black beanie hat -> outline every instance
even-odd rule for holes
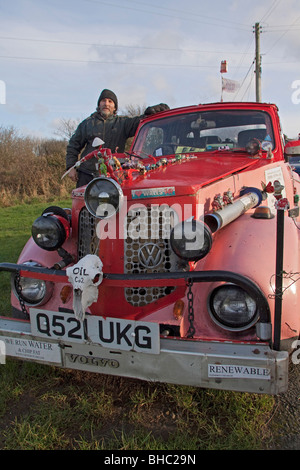
[[[118,101],[116,96],[115,93],[110,90],[106,89],[104,89],[101,93],[98,100],[97,106],[99,106],[101,100],[106,98],[110,99],[114,102],[117,112],[118,106]]]

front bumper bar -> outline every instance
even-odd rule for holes
[[[154,381],[209,388],[271,394],[278,394],[287,390],[288,370],[288,353],[284,351],[274,351],[271,346],[271,322],[268,302],[258,286],[251,280],[235,273],[224,271],[212,271],[200,272],[187,272],[147,274],[139,275],[104,274],[103,284],[126,287],[132,285],[164,285],[171,280],[175,286],[183,286],[190,282],[210,282],[223,281],[232,282],[240,286],[256,299],[260,314],[260,318],[257,327],[257,335],[264,343],[248,343],[212,341],[205,341],[197,339],[173,338],[161,338],[161,347],[158,355],[129,351],[115,351],[93,343],[72,343],[36,337],[32,334],[29,322],[0,317],[0,337],[5,347],[6,355],[61,367]],[[33,277],[56,282],[69,282],[65,271],[42,268],[37,268],[8,263],[0,263],[0,271],[19,272],[21,276]]]
[[[18,358],[65,368],[125,377],[137,378],[142,380],[217,389],[256,393],[275,394],[283,393],[287,390],[288,370],[288,353],[271,350],[268,344],[248,344],[166,338],[161,338],[161,349],[158,355],[128,351],[115,351],[93,343],[71,343],[37,337],[31,334],[30,322],[0,317],[0,339],[5,346],[6,356]]]
[[[272,329],[269,304],[261,289],[250,279],[234,272],[217,270],[211,271],[200,271],[178,272],[131,274],[124,274],[104,273],[103,278],[102,286],[136,287],[148,287],[150,282],[152,286],[156,286],[169,285],[171,280],[173,286],[186,286],[188,282],[198,283],[199,282],[229,282],[237,285],[243,288],[251,296],[255,299],[259,313],[259,320],[256,325],[256,332],[258,337],[263,341],[271,341]],[[35,278],[57,282],[69,282],[65,271],[46,268],[32,267],[20,264],[6,263],[0,263],[0,271],[19,272],[21,276]]]

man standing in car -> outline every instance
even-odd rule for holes
[[[101,138],[104,142],[104,147],[110,149],[113,153],[117,151],[121,153],[124,152],[126,141],[129,137],[133,137],[136,131],[140,121],[143,117],[170,108],[165,104],[161,104],[149,107],[145,111],[144,115],[133,117],[117,116],[118,102],[117,96],[111,90],[105,89],[101,92],[98,100],[96,112],[80,123],[75,132],[71,138],[67,147],[66,160],[66,169],[71,168],[78,160],[78,156],[82,150],[81,158],[93,151],[92,143],[95,137]],[[76,182],[76,186],[79,187],[88,184],[93,178],[97,176],[96,169],[96,165],[97,161],[95,157],[81,164],[78,170],[72,169],[69,173],[69,177]]]

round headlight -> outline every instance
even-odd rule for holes
[[[237,331],[242,331],[249,328],[255,324],[258,318],[258,312],[256,302],[248,293],[239,286],[231,285],[224,285],[215,289],[212,293],[209,300],[209,311],[213,320],[220,326],[228,330]]]
[[[18,282],[15,274],[12,278],[12,287],[15,294],[18,298],[20,296],[25,303],[32,306],[36,306],[46,302],[50,297],[52,293],[53,288],[53,284],[51,282],[38,279],[29,278],[25,277],[20,277]],[[37,267],[42,265],[35,262],[26,262],[22,264]]]
[[[193,219],[194,220],[187,220],[180,223],[175,226],[171,233],[170,238],[171,247],[177,256],[185,260],[192,261],[198,261],[207,255],[211,248],[212,244],[212,236],[209,227],[205,224],[197,221]]]
[[[32,236],[36,244],[41,248],[48,251],[52,251],[56,250],[61,247],[69,235],[69,231],[70,227],[69,222],[63,217],[54,214],[48,213],[44,213],[43,215],[37,218],[34,222],[32,226]]]
[[[123,191],[118,183],[112,179],[104,177],[100,177],[94,179],[87,185],[84,196],[87,209],[94,217],[102,219],[111,217],[119,211],[123,202]]]

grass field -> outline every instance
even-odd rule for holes
[[[268,426],[274,407],[274,399],[267,396],[208,390],[189,387],[144,382],[136,380],[60,369],[21,361],[7,360],[6,364],[0,366],[0,449],[35,450],[173,450],[252,450],[265,448],[272,437]],[[0,262],[16,262],[21,249],[30,235],[31,224],[46,206],[43,202],[0,209]],[[9,310],[10,276],[0,272],[0,315],[8,314]],[[63,201],[62,206],[70,206],[69,201]]]
[[[18,257],[31,234],[31,226],[33,221],[39,216],[45,208],[51,205],[60,205],[63,207],[70,207],[70,200],[61,200],[63,201],[45,203],[40,202],[29,204],[18,205],[10,207],[0,208],[0,262],[9,262],[13,263],[17,262]],[[10,275],[7,273],[1,273],[0,298],[0,313],[3,315],[9,308]]]

